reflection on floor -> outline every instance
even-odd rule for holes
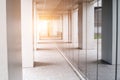
[[[55,50],[56,44],[53,43],[57,41],[51,42],[52,41],[46,42],[40,42],[40,44],[36,46],[40,49],[37,50],[40,50],[35,53],[35,68],[24,68],[23,73],[24,71],[24,80],[79,80],[75,73],[73,71],[64,59],[58,52],[59,51]],[[85,75],[87,75],[87,78],[90,80],[97,80],[97,70],[98,72],[98,80],[115,80],[115,65],[112,65],[99,61],[98,68],[97,65],[97,50],[96,48],[94,50],[88,50],[86,55],[86,50],[83,50],[76,48],[73,47],[72,43],[64,43],[59,41],[57,42],[60,49],[64,52],[66,56],[77,69],[77,70],[82,72]],[[99,45],[99,60],[101,60],[101,45]],[[118,65],[118,73],[119,75],[120,73],[120,68]],[[118,75],[118,80],[120,80],[120,76]],[[95,43],[95,47],[96,47],[96,45]],[[96,43],[97,43],[98,42],[94,42]]]
[[[39,36],[41,37],[38,39],[42,40],[62,40],[62,36],[49,36],[51,37],[45,36]]]
[[[64,52],[64,56],[65,54],[66,56],[77,69],[85,75],[87,76],[88,80],[115,80],[115,65],[111,65],[107,63],[100,61],[101,59],[101,48],[100,46],[102,45],[99,45],[99,60],[98,58],[99,63],[97,66],[97,50],[96,47],[97,49],[96,44],[95,46],[96,48],[93,50],[87,50],[87,53],[86,50],[83,50],[76,48],[73,47],[72,43],[65,43],[63,44],[58,44],[59,48],[62,48],[60,49]],[[120,80],[120,75],[119,77],[120,72],[120,68],[118,65],[118,80]],[[97,75],[97,70],[98,72],[98,78]]]
[[[67,63],[64,58],[60,55],[58,51],[54,49],[44,50],[46,49],[42,49],[38,51],[36,51],[35,56],[35,67],[33,68],[24,68],[23,71],[23,80],[79,80],[79,79],[72,69],[71,68]]]

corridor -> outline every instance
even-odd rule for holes
[[[0,58],[0,80],[120,80],[120,0],[0,0]]]
[[[58,49],[56,49],[54,44],[53,44],[46,43],[48,44],[43,44],[40,46],[39,47],[43,46],[42,47],[41,49],[36,51],[34,55],[34,57],[35,67],[33,68],[24,68],[23,71],[23,80],[79,80],[78,76],[76,74],[69,65],[63,57],[57,50]],[[52,49],[51,46],[51,44],[52,45]]]

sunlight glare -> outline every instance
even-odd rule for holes
[[[48,21],[46,20],[39,20],[38,25],[39,30],[38,28],[39,31],[41,36],[46,36],[48,31],[47,32],[48,28],[47,30],[48,26]]]

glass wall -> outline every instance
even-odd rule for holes
[[[69,35],[68,34],[69,37],[68,42],[63,42],[63,44],[60,44],[58,45],[60,50],[62,51],[65,56],[69,61],[69,63],[73,65],[76,70],[87,80],[120,80],[120,66],[119,68],[120,60],[120,50],[119,52],[120,44],[119,42],[120,38],[120,27],[119,29],[120,21],[120,15],[119,17],[120,11],[120,1],[118,0],[98,0],[94,2],[90,2],[89,0],[82,1],[80,2],[78,1],[80,0],[76,0],[74,0],[79,2],[79,4],[76,8],[71,9],[69,12]],[[73,4],[74,2],[74,1],[72,2]],[[73,7],[74,7],[74,3],[73,5]],[[93,40],[93,41],[90,40],[94,39]]]

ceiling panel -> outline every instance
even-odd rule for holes
[[[73,6],[78,5],[78,3],[85,1],[87,0],[36,0],[37,9],[40,13],[45,14],[43,13],[48,14],[52,14],[56,12],[60,13],[57,11],[63,12],[61,11],[66,11],[73,8]],[[93,1],[94,0],[92,0],[92,1]]]

